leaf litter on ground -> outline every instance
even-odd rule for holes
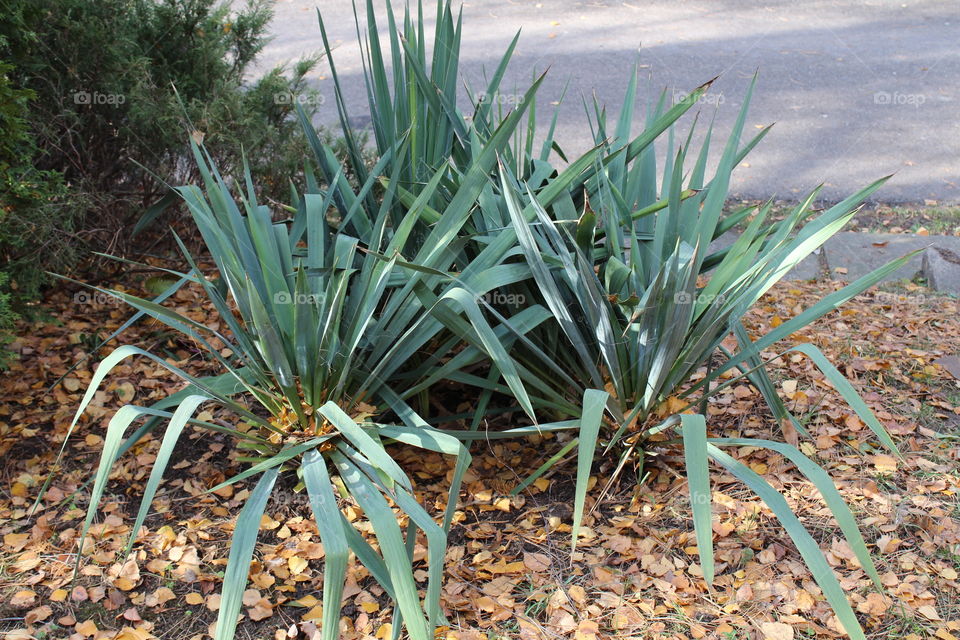
[[[709,589],[701,578],[680,449],[668,441],[651,442],[641,478],[627,469],[597,503],[616,462],[595,464],[577,551],[570,556],[574,462],[561,465],[513,497],[510,490],[557,449],[568,435],[545,434],[524,440],[478,442],[454,518],[442,598],[450,639],[522,638],[780,639],[843,637],[841,628],[805,566],[767,508],[731,476],[717,475],[712,486],[717,578]],[[242,484],[207,493],[241,466],[230,441],[210,432],[192,432],[189,455],[174,458],[151,515],[138,533],[129,531],[160,440],[149,435],[122,458],[113,473],[101,520],[91,529],[76,581],[72,573],[91,477],[107,416],[123,403],[159,400],[178,388],[173,378],[149,360],[119,365],[95,399],[35,516],[29,514],[98,357],[86,359],[48,394],[47,388],[130,315],[120,304],[77,304],[63,291],[49,301],[52,317],[23,327],[13,346],[21,358],[0,379],[0,454],[6,462],[0,477],[0,630],[11,640],[41,637],[129,640],[208,637],[216,618],[230,535],[250,488]],[[960,383],[936,361],[960,354],[959,302],[908,283],[889,291],[871,290],[789,339],[815,343],[853,382],[904,453],[902,461],[874,447],[871,433],[806,357],[797,353],[772,364],[779,393],[812,434],[805,440],[785,426],[781,434],[828,471],[857,516],[880,572],[885,591],[876,592],[813,485],[776,452],[743,447],[731,453],[770,480],[813,533],[871,638],[960,639],[960,455]],[[319,638],[322,547],[305,498],[288,487],[268,504],[244,599],[238,638]],[[776,439],[781,433],[756,390],[745,384],[727,388],[707,409],[712,436]],[[350,564],[340,634],[345,638],[390,638],[393,612],[388,598],[358,563]],[[782,282],[753,309],[747,329],[759,332],[779,325],[840,285],[833,282]],[[145,321],[127,331],[127,341],[163,354],[170,362],[197,374],[216,371],[198,346]],[[417,482],[418,499],[442,509],[451,466],[442,456],[398,453],[398,460]],[[169,303],[199,322],[220,325],[196,288],[184,288]],[[450,387],[436,391],[437,412],[456,413],[469,407],[469,389]],[[426,547],[418,543],[413,554],[425,589]],[[131,556],[120,563],[127,537],[137,536]],[[347,520],[362,520],[358,506],[344,504]],[[491,428],[511,427],[509,414],[494,421]],[[200,414],[200,420],[218,421],[217,411]]]

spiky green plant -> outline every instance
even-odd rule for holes
[[[120,362],[131,356],[147,357],[189,383],[189,387],[154,407],[123,406],[110,421],[83,531],[85,537],[117,456],[161,420],[168,423],[132,530],[140,529],[168,462],[187,424],[235,436],[249,467],[210,491],[246,478],[260,477],[237,522],[226,573],[216,639],[232,639],[261,516],[281,472],[307,491],[325,549],[323,638],[338,638],[339,608],[348,554],[351,550],[397,604],[395,629],[404,625],[410,637],[425,640],[442,621],[439,598],[446,538],[461,480],[470,456],[458,440],[431,427],[406,401],[431,379],[444,355],[464,340],[444,338],[444,325],[426,312],[425,304],[455,327],[461,308],[476,316],[476,302],[461,296],[444,275],[455,256],[449,247],[469,213],[496,154],[493,145],[467,171],[462,188],[418,250],[407,246],[425,208],[414,205],[395,227],[388,224],[394,190],[387,188],[376,216],[361,223],[328,217],[333,199],[344,192],[333,189],[301,196],[289,219],[275,221],[267,207],[258,203],[247,175],[247,192],[238,200],[201,148],[193,148],[205,185],[179,188],[216,265],[220,282],[210,281],[184,250],[191,268],[179,277],[200,286],[230,331],[218,332],[156,302],[115,291],[107,292],[200,344],[225,371],[215,378],[197,378],[159,357],[132,346],[119,347],[99,365],[71,426],[71,431],[107,375]],[[438,524],[415,499],[411,482],[386,449],[391,442],[456,456],[457,462],[442,524]],[[467,347],[444,365],[443,374],[454,377],[457,365],[474,363],[487,351],[507,355],[497,341],[510,339],[477,321],[466,337]],[[426,535],[429,565],[426,598],[421,605],[413,575],[412,544],[419,529]],[[340,512],[338,493],[359,505],[371,524],[380,550],[373,549]],[[206,403],[216,403],[235,416],[236,427],[196,420],[194,413]],[[151,421],[123,442],[129,427],[141,417]],[[398,268],[408,250],[414,254],[417,269]],[[410,518],[407,532],[401,531],[395,508]],[[400,423],[384,424],[377,419],[389,411]],[[362,191],[380,177],[375,167]]]
[[[382,43],[373,0],[367,0],[365,20],[355,11],[357,34],[360,43],[373,137],[380,156],[396,147],[402,138],[408,142],[403,153],[393,155],[388,172],[396,182],[415,197],[440,168],[452,163],[456,168],[465,169],[471,162],[473,152],[480,150],[496,128],[490,120],[481,116],[484,127],[473,128],[457,107],[461,22],[454,18],[449,0],[437,3],[436,23],[431,44],[433,55],[428,57],[427,36],[422,2],[417,4],[415,15],[411,15],[410,6],[406,6],[402,21],[398,21],[390,1],[385,0],[387,37]],[[350,107],[342,97],[340,80],[322,14],[318,9],[321,36],[328,58],[335,88],[337,109],[351,163],[361,180],[366,178],[361,145],[350,125]],[[328,181],[333,178],[336,165],[327,158],[318,156],[318,166]],[[501,66],[505,66],[513,50],[511,45]],[[309,127],[305,114],[301,114],[305,125]],[[481,130],[484,134],[482,142],[477,135]],[[391,69],[385,60],[395,61]],[[375,202],[371,194],[368,204]]]
[[[850,220],[857,205],[882,185],[882,179],[817,216],[812,210],[815,190],[783,221],[767,221],[770,204],[728,212],[724,209],[732,171],[767,133],[767,127],[741,145],[752,85],[712,178],[706,178],[712,126],[691,168],[687,167],[694,127],[680,147],[675,147],[674,126],[710,87],[707,83],[673,106],[663,96],[649,111],[642,134],[631,139],[637,88],[635,72],[615,126],[609,130],[604,109],[594,104],[595,147],[561,169],[551,163],[551,152],[558,149],[552,124],[539,157],[533,154],[534,106],[526,101],[529,129],[501,154],[500,170],[482,190],[462,251],[457,287],[475,296],[470,280],[504,267],[529,268],[529,278],[499,279],[498,285],[528,301],[524,315],[548,310],[552,320],[532,326],[513,321],[508,310],[485,305],[487,318],[515,331],[516,338],[509,361],[491,353],[491,376],[470,381],[483,389],[474,420],[476,426],[502,371],[517,372],[527,393],[517,396],[530,417],[576,417],[581,434],[530,477],[530,481],[575,448],[579,457],[573,544],[581,521],[589,469],[599,442],[604,452],[619,451],[619,468],[641,453],[648,434],[679,429],[686,456],[693,517],[705,577],[712,582],[713,568],[708,459],[724,467],[755,490],[780,518],[851,637],[863,636],[852,610],[814,542],[780,495],[748,468],[727,455],[721,447],[744,445],[747,440],[708,439],[704,415],[675,409],[703,407],[718,390],[745,378],[760,390],[777,421],[788,420],[805,436],[804,427],[788,412],[767,375],[760,353],[873,284],[903,263],[897,260],[830,296],[753,343],[740,319],[766,291]],[[438,1],[434,49],[448,52],[427,71],[421,5],[415,22],[406,13],[403,30],[397,29],[388,3],[389,45],[395,65],[392,88],[388,82],[372,2],[368,0],[366,74],[370,109],[381,150],[426,117],[438,125],[438,136],[405,159],[397,197],[412,205],[424,180],[415,169],[434,167],[441,157],[453,158],[452,166],[480,144],[497,114],[476,103],[470,138],[461,134],[465,126],[451,79],[459,54],[460,22],[454,23],[448,2]],[[824,472],[792,446],[753,439],[749,445],[771,448],[788,457],[819,488],[864,567],[878,585],[877,574],[853,518]],[[896,452],[894,443],[849,384],[812,344],[792,348],[809,356],[887,447]],[[731,247],[711,251],[711,242],[738,225],[746,227]],[[496,92],[516,41],[512,42],[494,76],[487,94]],[[666,134],[667,155],[659,175],[654,143]],[[691,376],[719,356],[724,360],[693,385]],[[720,343],[732,333],[740,348],[727,353]],[[439,220],[444,202],[441,193],[430,215]],[[717,378],[733,369],[737,376],[721,385]],[[481,436],[475,431],[456,433],[463,441]],[[672,398],[673,410],[659,411]],[[532,432],[540,426],[503,435]],[[455,171],[445,179],[456,184]]]
[[[530,189],[504,169],[500,185],[524,261],[531,268],[531,285],[523,289],[533,302],[548,307],[555,319],[525,334],[512,354],[530,389],[533,406],[559,407],[561,398],[584,396],[578,435],[559,454],[576,451],[579,458],[573,529],[573,546],[582,520],[590,465],[598,449],[618,457],[618,471],[631,459],[641,461],[648,436],[675,429],[684,448],[691,506],[704,578],[711,583],[714,576],[708,460],[716,463],[749,486],[767,503],[790,535],[850,637],[864,636],[844,593],[815,542],[780,495],[764,479],[722,449],[743,446],[766,448],[784,455],[818,488],[863,567],[879,589],[879,577],[853,516],[826,473],[794,447],[780,442],[740,438],[708,438],[704,409],[710,398],[729,386],[748,380],[759,388],[775,416],[790,421],[799,432],[808,435],[779,399],[758,355],[872,285],[907,261],[901,258],[852,283],[753,342],[742,324],[743,315],[776,283],[852,219],[858,205],[886,181],[880,180],[818,214],[810,208],[820,190],[813,191],[783,221],[768,221],[771,202],[756,208],[734,243],[720,252],[709,247],[722,230],[747,219],[741,210],[728,215],[724,209],[731,172],[745,152],[739,145],[750,97],[749,93],[711,181],[703,182],[707,141],[690,174],[685,171],[686,146],[678,149],[665,169],[661,194],[648,182],[657,176],[651,156],[640,153],[634,163],[621,156],[596,173],[586,187],[595,194],[575,220],[550,211]],[[786,349],[809,356],[886,447],[900,455],[893,441],[852,387],[813,344],[806,344]],[[628,129],[633,100],[632,85],[622,112],[619,137]],[[736,352],[726,351],[720,343],[733,334],[739,343]],[[604,145],[614,154],[627,144]],[[531,481],[549,468],[549,462],[526,481]],[[735,374],[721,384],[718,377],[729,372]],[[707,373],[694,383],[694,374],[705,369]]]

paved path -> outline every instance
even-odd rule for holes
[[[463,59],[466,79],[476,84],[484,67],[490,71],[517,29],[524,28],[506,87],[523,86],[534,71],[552,67],[540,101],[556,101],[569,78],[572,90],[562,107],[558,137],[573,152],[584,150],[590,142],[580,95],[594,92],[616,112],[631,66],[639,58],[649,97],[665,87],[671,93],[689,90],[712,77],[720,76],[701,108],[709,117],[718,105],[717,131],[728,132],[750,77],[759,68],[760,81],[749,117],[749,129],[776,121],[775,129],[736,172],[732,192],[739,196],[796,198],[821,182],[826,182],[825,198],[836,199],[888,172],[898,174],[877,196],[880,201],[960,203],[960,4],[955,0],[788,0],[761,2],[753,0],[473,0],[464,4]],[[355,114],[365,114],[365,99],[350,0],[277,0],[273,42],[265,52],[264,63],[288,61],[320,47],[314,9],[319,4],[328,22],[331,38],[339,45],[334,58],[345,79]],[[335,123],[331,81],[324,68],[317,79],[326,99],[320,120]]]

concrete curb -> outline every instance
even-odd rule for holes
[[[955,295],[960,295],[960,255],[952,251],[934,245],[924,252],[922,271],[930,287],[937,291],[948,293]]]
[[[881,281],[892,281],[922,277],[933,290],[960,296],[960,237],[858,232],[839,232],[828,240],[822,248],[798,264],[786,277],[790,279],[818,279],[831,278],[847,281],[853,281],[888,263],[913,251],[920,251],[903,266],[889,275]],[[738,235],[729,231],[711,244],[711,251],[719,250],[731,245]]]

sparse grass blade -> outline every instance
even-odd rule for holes
[[[577,543],[585,508],[586,493],[596,445],[609,395],[606,391],[589,389],[584,392],[583,404],[578,441],[577,470],[573,511],[573,522],[571,532],[571,553],[576,550]]]
[[[699,414],[681,414],[679,418],[684,447],[684,453],[689,495],[702,572],[706,582],[712,585],[714,577],[714,566],[712,516],[712,501],[709,478],[706,423],[704,416]]]
[[[243,593],[246,589],[250,564],[259,531],[261,519],[279,473],[277,467],[264,472],[248,497],[238,518],[234,531],[223,582],[223,587],[214,640],[233,640],[242,601]]]
[[[340,632],[339,626],[341,603],[346,573],[349,550],[341,519],[341,514],[326,466],[326,461],[318,451],[314,450],[305,453],[301,470],[301,474],[307,490],[311,506],[324,550],[323,608],[321,633],[322,640],[337,640]]]
[[[844,535],[865,571],[878,589],[882,588],[881,580],[852,512],[844,500],[827,472],[794,447],[785,443],[749,438],[712,438],[710,443],[719,447],[733,446],[762,447],[779,453],[794,463],[801,472],[814,484],[835,517]]]
[[[207,396],[201,395],[191,395],[183,400],[172,415],[162,440],[141,499],[141,503],[131,530],[131,535],[121,557],[121,562],[125,561],[131,550],[139,530],[147,515],[168,463],[181,434],[189,419],[201,404],[211,399]],[[99,502],[99,495],[96,500],[91,500],[91,507]],[[107,467],[112,467],[113,459]]]
[[[859,418],[871,429],[885,447],[897,456],[903,458],[901,453],[889,434],[851,384],[836,368],[817,347],[811,344],[801,344],[789,349],[807,355],[821,371],[830,383],[856,413]]]

